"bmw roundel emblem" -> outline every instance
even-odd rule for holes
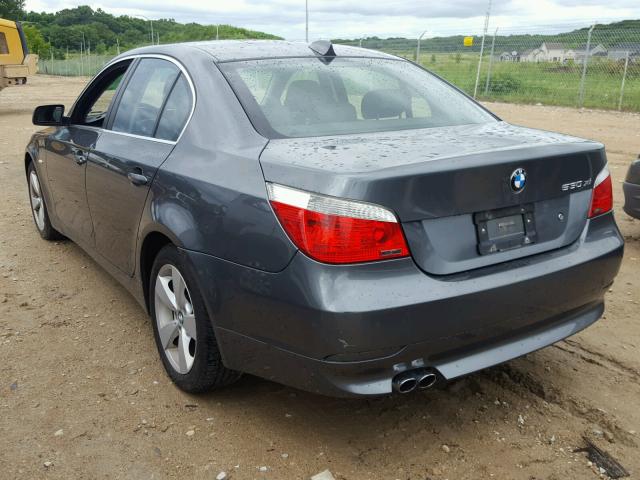
[[[510,184],[512,189],[515,193],[519,193],[525,188],[526,182],[526,171],[522,168],[517,168],[511,175],[510,180]]]

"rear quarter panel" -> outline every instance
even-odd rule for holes
[[[139,249],[145,236],[154,231],[165,233],[178,247],[208,254],[224,260],[266,271],[273,272],[284,269],[295,253],[295,249],[278,223],[267,200],[265,182],[258,159],[268,141],[255,131],[231,89],[211,58],[204,54],[183,57],[184,63],[194,82],[196,91],[196,105],[193,116],[183,135],[155,177],[143,213],[138,241]]]

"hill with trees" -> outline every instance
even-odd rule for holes
[[[143,18],[128,16],[115,16],[100,9],[95,10],[88,6],[81,6],[52,13],[42,12],[26,12],[24,8],[24,0],[0,0],[0,17],[22,21],[31,51],[45,57],[50,57],[52,47],[55,58],[63,58],[67,51],[76,52],[82,48],[98,54],[115,53],[118,47],[122,51],[151,43],[151,23]],[[281,39],[278,36],[228,25],[204,25],[196,23],[183,24],[171,19],[153,20],[153,42],[168,43],[216,39],[216,33],[220,39]]]

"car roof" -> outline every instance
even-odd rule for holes
[[[217,62],[225,62],[255,59],[299,57],[314,57],[318,56],[310,48],[310,44],[303,42],[299,42],[280,40],[216,40],[162,45],[162,52],[170,54],[172,50],[187,47],[195,48],[208,54]],[[333,45],[336,56],[379,58],[397,59],[397,57],[378,51],[343,45]],[[152,47],[145,47],[134,50],[135,53],[151,53]]]

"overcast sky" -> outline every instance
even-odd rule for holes
[[[482,30],[488,2],[484,0],[309,0],[310,20],[310,38],[359,38],[365,36],[389,37],[394,36],[415,37],[425,30],[432,36],[460,33],[476,34]],[[206,24],[224,23],[276,34],[289,39],[304,39],[305,0],[113,0],[106,2],[87,0],[27,0],[26,9],[40,11],[53,11],[85,4],[116,14],[141,14],[153,19],[172,18],[181,22],[196,22]],[[493,0],[490,30],[500,27],[503,31],[518,31],[527,32],[538,26],[546,26],[545,31],[556,30],[548,27],[560,25],[583,26],[595,21],[603,23],[623,19],[640,19],[640,0]]]

